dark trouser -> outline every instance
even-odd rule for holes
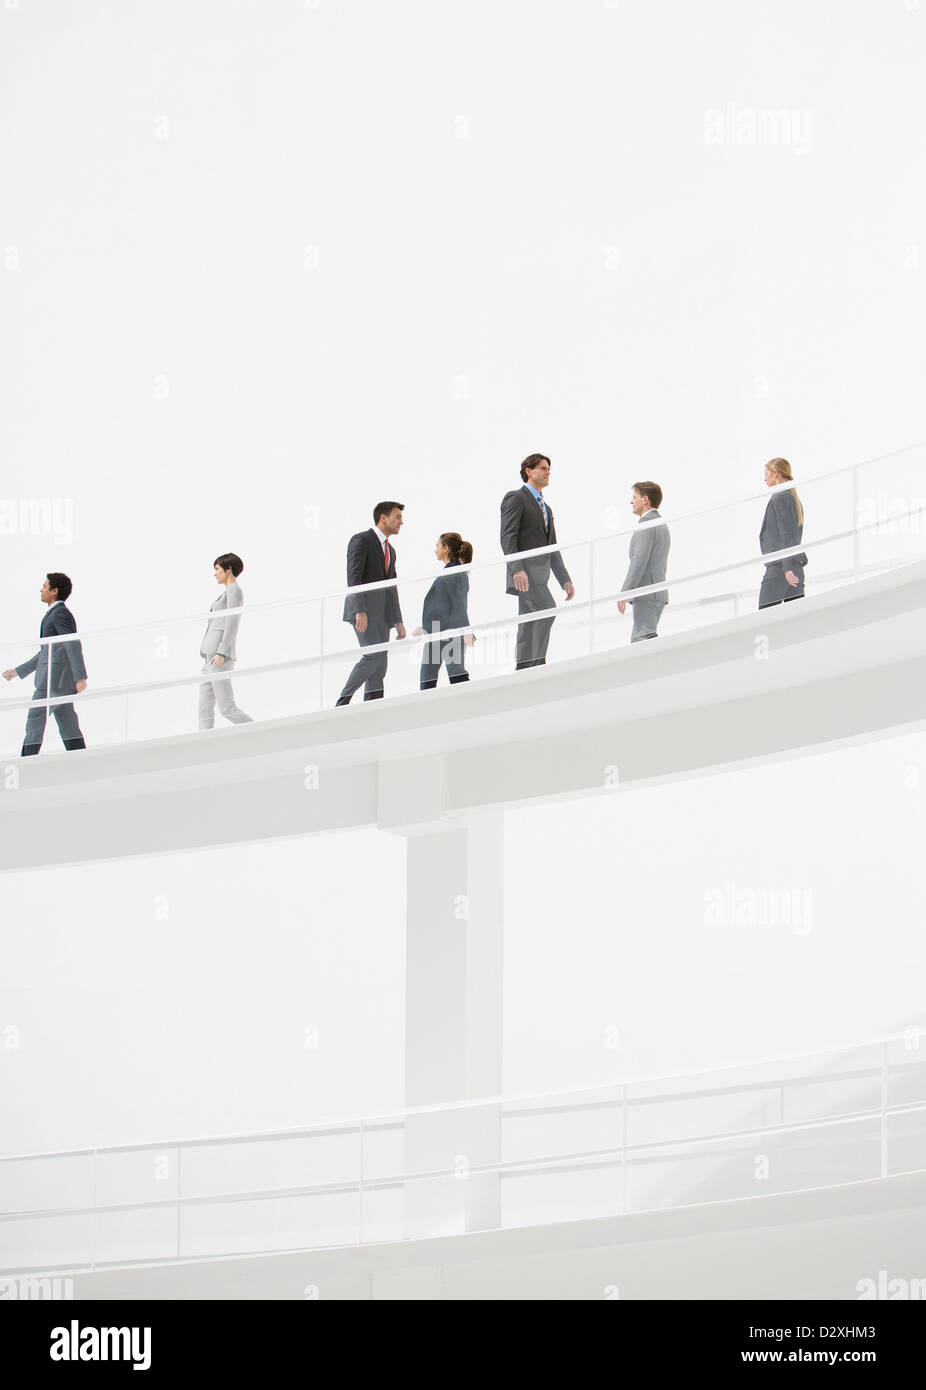
[[[655,596],[645,596],[632,601],[633,613],[633,626],[631,638],[632,643],[656,637],[659,620],[666,605],[666,601],[659,599]]]
[[[431,689],[437,686],[439,674],[442,665],[446,666],[450,684],[469,681],[469,674],[465,668],[462,637],[455,637],[439,643],[433,642],[424,646],[420,671],[420,689]]]
[[[86,747],[78,721],[75,709],[71,703],[52,706],[51,712],[56,720],[61,738],[66,750],[72,751]],[[21,757],[37,755],[42,745],[47,719],[47,710],[44,705],[28,711]],[[33,696],[33,700],[45,700],[46,690],[36,690]],[[52,696],[69,692],[59,692],[51,691]]]
[[[361,684],[365,686],[364,700],[382,698],[384,681],[388,660],[387,652],[366,654],[355,664],[340,694],[338,703],[348,703]],[[373,618],[368,616],[367,629],[362,633],[353,628],[361,647],[388,642],[390,628],[384,618]]]
[[[760,589],[758,608],[762,609],[805,596],[803,575],[797,570],[792,571],[800,576],[800,584],[796,587],[791,586],[786,579],[784,570],[774,565],[768,565]]]
[[[516,646],[516,670],[545,663],[549,640],[554,618],[519,625]],[[546,585],[540,587],[531,586],[527,593],[518,593],[519,615],[556,608],[555,599]]]

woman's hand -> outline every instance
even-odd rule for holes
[[[472,647],[476,639],[475,634],[471,633],[466,633],[463,637],[464,646]]]
[[[422,626],[418,626],[412,630],[412,635],[417,637],[418,636],[425,635],[425,630]]]

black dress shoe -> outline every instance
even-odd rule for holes
[[[25,757],[39,755],[41,745],[28,745],[24,744],[21,751],[21,757]]]
[[[384,695],[384,691],[381,689],[377,691],[366,692],[363,699],[366,701],[378,699],[382,699]]]
[[[336,707],[345,706],[350,704],[350,697],[345,697],[341,696],[336,702]]]

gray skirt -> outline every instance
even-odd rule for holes
[[[784,569],[776,565],[768,565],[761,586],[758,605],[760,609],[805,596],[804,573],[797,568],[793,572],[799,574],[800,582],[795,588],[786,581]]]

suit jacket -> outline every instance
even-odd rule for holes
[[[468,609],[469,575],[465,572],[459,575],[436,579],[425,596],[422,615],[422,625],[427,633],[469,627]],[[459,567],[460,561],[451,560],[444,569]]]
[[[557,540],[552,510],[546,503],[550,523],[545,530],[542,510],[535,496],[526,485],[505,494],[501,504],[501,547],[505,555],[550,544],[555,544]],[[572,582],[560,553],[556,551],[548,554],[510,563],[507,567],[506,593],[517,594],[512,575],[520,570],[526,571],[531,588],[547,587],[551,570],[562,587]]]
[[[384,565],[384,552],[377,528],[370,528],[351,537],[347,552],[347,587],[373,583],[396,578],[396,562],[393,541],[389,539],[390,561],[387,572]],[[345,597],[343,620],[352,624],[358,611],[366,613],[369,620],[383,620],[390,628],[403,622],[396,586],[390,588],[373,590],[368,594],[350,594]]]
[[[670,538],[668,526],[643,526],[630,538],[629,567],[621,590],[626,591],[662,582],[666,579],[667,562],[670,546]],[[668,602],[668,590],[640,597],[643,601],[651,599],[664,604]],[[661,516],[654,507],[640,517],[640,523],[657,519]],[[636,600],[629,600],[632,605]]]
[[[211,606],[210,612],[217,615],[210,618],[201,643],[200,653],[207,661],[217,654],[231,661],[237,660],[236,640],[241,618],[241,613],[224,614],[225,608],[240,608],[243,604],[243,593],[236,581],[223,589]]]
[[[787,491],[772,496],[769,500],[760,533],[760,545],[762,553],[770,553],[802,543],[803,523],[798,521],[797,506],[793,492]],[[769,562],[765,568],[773,567],[783,571],[791,570],[799,580],[803,580],[803,571],[808,561],[806,554],[801,552],[781,560]]]
[[[23,678],[30,673],[35,672],[35,690],[44,693],[48,687],[49,657],[51,652],[51,671],[50,690],[53,695],[76,694],[76,681],[88,679],[80,641],[41,646],[31,659],[15,668],[18,675]],[[76,622],[73,615],[63,602],[57,602],[49,607],[41,622],[40,637],[44,638],[76,632]]]

